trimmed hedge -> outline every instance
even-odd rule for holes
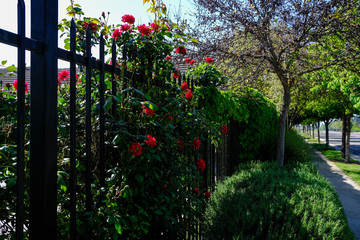
[[[205,226],[207,239],[326,239],[354,239],[347,222],[343,209],[335,191],[328,181],[324,179],[310,163],[289,164],[285,167],[280,167],[275,162],[259,163],[241,164],[239,172],[228,178],[218,185],[212,196],[212,200],[207,209],[205,217]]]

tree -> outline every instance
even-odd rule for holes
[[[197,27],[195,33],[199,42],[197,49],[204,55],[217,55],[217,61],[227,60],[228,68],[241,68],[247,75],[241,76],[241,80],[256,80],[264,74],[271,74],[279,80],[282,86],[283,95],[278,127],[277,151],[276,158],[280,165],[284,165],[284,149],[286,124],[291,98],[291,89],[299,85],[304,74],[318,70],[336,63],[338,59],[334,58],[328,61],[313,61],[317,56],[311,55],[307,47],[317,42],[332,31],[333,17],[341,1],[330,0],[326,1],[276,0],[193,0],[198,8],[197,17],[201,25]]]

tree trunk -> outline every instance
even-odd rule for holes
[[[290,88],[284,87],[284,90],[283,103],[279,118],[278,127],[277,149],[276,154],[276,160],[280,166],[283,166],[284,164],[285,142],[285,138],[286,124],[287,117],[289,110],[291,100],[290,93]]]
[[[305,125],[302,125],[303,129],[303,133],[305,134]]]
[[[314,132],[315,124],[314,123],[310,125],[312,125],[312,137],[314,140],[315,136]]]
[[[345,138],[345,162],[349,163],[350,161],[350,143],[351,125],[351,120],[352,114],[347,114],[346,117],[346,121]]]
[[[320,144],[320,123],[318,120],[317,125],[317,130],[318,144]]]
[[[346,151],[345,147],[346,143],[345,144],[346,138],[346,116],[344,112],[342,119],[342,146],[341,150],[342,154],[342,158],[345,158],[345,151]]]
[[[325,132],[326,138],[326,149],[329,149],[329,122],[330,124],[329,120],[325,120],[324,123],[325,121],[325,130],[326,134]]]

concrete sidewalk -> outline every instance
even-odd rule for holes
[[[356,239],[360,240],[360,186],[349,177],[332,162],[327,159],[321,152],[315,150],[315,158],[313,162],[313,165],[317,166],[319,172],[323,177],[327,178],[334,187],[338,194],[340,200],[344,209],[350,227],[356,238]]]

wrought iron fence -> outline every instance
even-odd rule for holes
[[[124,82],[129,75],[135,74],[134,82],[128,84],[136,88],[136,77],[140,77],[141,73],[131,73],[126,70],[122,73],[121,69],[113,64],[105,64],[104,39],[101,35],[99,45],[100,55],[99,59],[92,58],[91,33],[87,29],[85,55],[76,54],[76,29],[74,21],[72,21],[70,33],[70,51],[58,48],[58,0],[31,0],[31,38],[25,37],[25,5],[23,0],[18,0],[18,34],[12,33],[0,28],[0,42],[18,48],[18,57],[17,76],[18,80],[17,103],[17,174],[16,178],[17,194],[16,227],[16,239],[24,239],[24,223],[29,222],[29,239],[57,239],[57,133],[57,123],[58,59],[64,60],[70,63],[70,180],[69,188],[70,196],[70,239],[77,239],[76,223],[77,219],[76,202],[76,173],[76,80],[76,65],[83,65],[86,69],[86,130],[86,162],[85,167],[86,209],[87,213],[93,211],[93,200],[91,191],[93,158],[91,146],[92,142],[91,101],[91,83],[92,73],[95,68],[99,73],[99,151],[100,187],[104,186],[106,164],[105,157],[105,115],[104,111],[105,97],[105,89],[104,78],[106,73],[111,75],[112,81],[112,95],[116,96],[116,77],[121,76]],[[217,147],[208,143],[202,147],[202,153],[206,166],[203,176],[203,188],[214,190],[216,182],[233,173],[238,162],[237,142],[239,125],[232,121],[229,125],[229,134],[223,136],[222,145]],[[25,177],[24,173],[25,163],[24,159],[25,133],[25,50],[31,51],[31,101],[30,124],[30,204],[28,220],[24,214],[24,185]],[[201,239],[201,226],[193,219],[189,219],[192,228],[187,235],[187,239]],[[180,85],[182,81],[187,81],[192,88],[194,88],[194,82],[188,78],[181,78],[173,83]],[[116,45],[113,41],[112,48],[112,62],[116,64]],[[128,59],[129,54],[124,47],[122,56],[125,63]],[[112,113],[116,112],[116,102],[113,98]]]

